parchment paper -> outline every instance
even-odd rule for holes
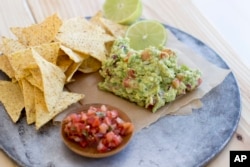
[[[154,113],[146,109],[119,97],[111,93],[99,90],[97,84],[103,79],[98,72],[87,74],[78,73],[74,76],[75,82],[68,84],[67,87],[70,91],[75,92],[82,93],[86,95],[84,99],[79,104],[75,104],[59,115],[53,120],[56,122],[61,121],[64,116],[70,112],[75,110],[77,106],[89,103],[101,103],[108,104],[112,105],[121,109],[128,114],[135,126],[136,133],[142,129],[149,126],[160,118],[169,114],[175,114],[175,115],[191,113],[193,108],[198,108],[202,106],[200,99],[207,93],[222,82],[225,78],[231,71],[227,69],[222,69],[216,66],[209,62],[201,56],[196,53],[191,49],[184,44],[177,40],[174,35],[169,31],[168,41],[166,46],[177,51],[178,55],[178,64],[184,64],[192,68],[198,68],[202,73],[202,78],[203,82],[196,90],[189,93],[177,99],[173,102],[164,106]]]

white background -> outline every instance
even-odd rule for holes
[[[234,50],[237,54],[243,63],[247,65],[250,69],[250,0],[192,0],[193,3],[207,19],[215,28],[227,42]]]

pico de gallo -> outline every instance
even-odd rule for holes
[[[82,111],[77,113],[73,113],[67,116],[64,120],[65,125],[63,130],[68,138],[73,141],[80,144],[79,145],[84,148],[87,147],[96,147],[98,152],[107,152],[119,146],[123,142],[123,137],[132,133],[134,129],[133,123],[124,121],[119,115],[118,111],[114,109],[110,109],[105,105],[101,105],[100,107],[90,106],[87,111]]]

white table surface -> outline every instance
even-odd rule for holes
[[[214,27],[235,51],[239,56],[242,62],[250,69],[250,12],[250,0],[192,0],[193,4],[197,7],[204,16]]]

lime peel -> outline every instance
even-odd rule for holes
[[[142,4],[141,0],[106,0],[103,6],[103,9],[104,15],[106,18],[111,20],[117,23],[124,24],[131,24],[140,18],[140,17],[142,13]]]
[[[136,50],[142,50],[146,48],[151,46],[158,47],[165,45],[165,44],[167,40],[167,32],[164,26],[160,22],[153,20],[141,20],[131,25],[128,29],[126,33],[126,38],[127,36],[130,40],[130,47]]]

